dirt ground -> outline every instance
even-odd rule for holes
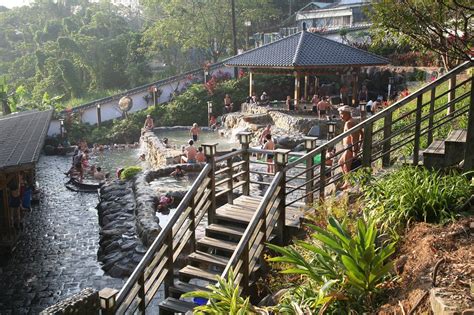
[[[474,215],[451,224],[444,226],[440,226],[423,223],[417,223],[409,227],[407,232],[396,255],[395,268],[399,276],[389,284],[387,292],[390,300],[380,308],[378,314],[430,314],[431,310],[429,300],[429,291],[433,286],[440,287],[448,287],[451,293],[450,299],[463,309],[474,308],[474,297],[471,293],[471,286],[474,286]],[[435,285],[433,285],[433,273],[436,265],[438,265],[436,276]],[[419,306],[413,309],[417,303]]]

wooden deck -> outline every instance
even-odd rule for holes
[[[245,196],[241,196],[233,200],[233,204],[226,204],[220,207],[216,211],[216,218],[222,218],[229,221],[233,221],[237,223],[249,223],[257,209],[263,197]],[[302,218],[304,214],[303,206],[302,204],[300,208],[298,205],[290,207],[286,208],[286,213],[285,224],[287,227],[298,228],[300,227],[300,218]]]

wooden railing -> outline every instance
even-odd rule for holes
[[[351,172],[363,167],[374,167],[380,161],[380,167],[387,167],[394,163],[394,152],[399,156],[410,155],[412,165],[418,165],[420,151],[431,143],[436,135],[440,137],[446,136],[440,127],[446,124],[461,124],[456,119],[467,115],[467,136],[464,168],[469,169],[474,168],[473,157],[474,153],[474,78],[472,74],[465,79],[465,71],[472,68],[472,61],[469,61],[403,99],[365,120],[322,145],[301,156],[284,167],[280,167],[239,243],[237,248],[221,276],[227,277],[231,267],[244,294],[247,292],[253,269],[258,263],[264,263],[261,255],[265,244],[269,239],[274,229],[284,228],[285,209],[299,202],[310,204],[315,200],[324,198],[328,186],[343,180],[344,174],[339,171],[340,165],[336,162],[331,165],[326,163],[326,155],[329,150],[336,149],[330,159],[337,160],[350,149],[353,154],[352,163],[359,164],[351,168]],[[356,133],[360,134],[360,140],[353,144],[345,147],[339,144],[346,138]],[[436,90],[442,83],[450,81],[450,86],[447,91],[438,93]],[[448,102],[440,102],[444,96],[449,96]],[[249,151],[264,153],[263,151],[254,149]],[[298,191],[304,191],[303,195],[294,193]],[[279,232],[285,242],[284,232]],[[444,114],[449,108],[449,115]]]
[[[195,229],[212,205],[212,200],[210,196],[212,192],[210,185],[211,180],[209,176],[212,169],[212,164],[207,164],[203,169],[179,205],[169,222],[152,244],[139,264],[118,294],[114,308],[110,312],[118,314],[132,314],[137,311],[144,313],[146,308],[152,300],[156,293],[163,283],[166,292],[173,283],[173,266],[186,245],[195,246]]]

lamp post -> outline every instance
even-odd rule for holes
[[[245,44],[246,42],[246,50],[250,49],[249,48],[249,32],[251,25],[251,21],[245,21],[244,24],[246,27],[246,31],[247,29]]]
[[[97,124],[99,128],[101,124],[101,104],[97,104]]]
[[[314,182],[313,177],[314,179],[314,162],[313,157],[310,157],[306,162],[306,204],[310,206],[313,202],[314,197],[313,199]],[[304,137],[305,148],[308,153],[317,147],[317,137]]]
[[[242,160],[246,162],[242,165],[242,170],[245,172],[242,179],[245,183],[242,188],[243,195],[248,196],[250,192],[250,178],[249,174],[250,164],[250,156],[248,151],[251,140],[251,137],[252,133],[250,132],[239,132],[237,135],[243,151],[242,156]]]
[[[215,220],[216,205],[216,201],[215,184],[216,183],[215,176],[215,159],[217,143],[203,143],[202,145],[207,162],[211,164],[211,170],[208,175],[209,179],[210,179],[208,188],[210,189],[210,193],[209,197],[211,204],[208,210],[208,225],[213,224]]]
[[[155,85],[153,88],[153,103],[155,107],[156,104],[156,96],[158,89]]]
[[[334,138],[336,130],[336,122],[334,121],[329,121],[327,122],[328,130],[328,134],[327,136],[328,140]]]
[[[365,119],[366,117],[366,102],[360,102],[359,105],[361,119]]]
[[[64,119],[59,119],[60,125],[60,134],[61,140],[63,140],[64,130]]]
[[[100,302],[100,306],[102,310],[105,314],[112,314],[115,307],[116,297],[119,291],[115,289],[111,288],[103,288],[99,293]]]
[[[212,113],[212,105],[213,105],[211,101],[207,101],[208,113],[208,126],[210,126],[210,120]]]

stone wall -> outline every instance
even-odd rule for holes
[[[58,315],[77,314],[88,314],[93,315],[95,314],[100,315],[100,301],[98,291],[91,288],[86,288],[80,292],[47,308],[40,313],[41,315],[52,314]]]
[[[143,132],[140,141],[141,147],[145,147],[145,153],[146,157],[145,158],[149,165],[151,169],[156,169],[166,164],[166,149],[162,142],[158,138],[153,132],[149,131],[147,132]]]
[[[319,120],[318,118],[309,116],[308,115],[308,111],[294,111],[289,115],[287,111],[279,109],[274,109],[256,105],[244,103],[241,108],[242,108],[241,113],[238,113],[239,117],[231,117],[228,124],[227,120],[230,119],[226,118],[226,128],[231,128],[233,124],[238,125],[238,119],[245,119],[245,116],[252,115],[261,115],[265,114],[271,117],[272,124],[279,128],[287,131],[290,133],[295,133],[308,134],[312,127],[319,126],[320,132],[319,139],[326,139],[328,129],[326,120]],[[342,123],[338,123],[338,129],[342,129]],[[337,111],[334,111],[333,115],[335,115],[339,120]],[[301,117],[302,114],[309,117]]]
[[[97,206],[100,226],[100,234],[98,256],[98,260],[103,263],[102,269],[109,275],[113,277],[123,278],[131,274],[147,250],[143,245],[143,239],[136,236],[139,224],[136,213],[136,205],[132,181],[121,181],[117,180],[100,188],[100,204]],[[155,234],[159,233],[159,223],[157,218],[147,225],[147,233],[151,234]],[[148,237],[142,237],[146,240]]]

